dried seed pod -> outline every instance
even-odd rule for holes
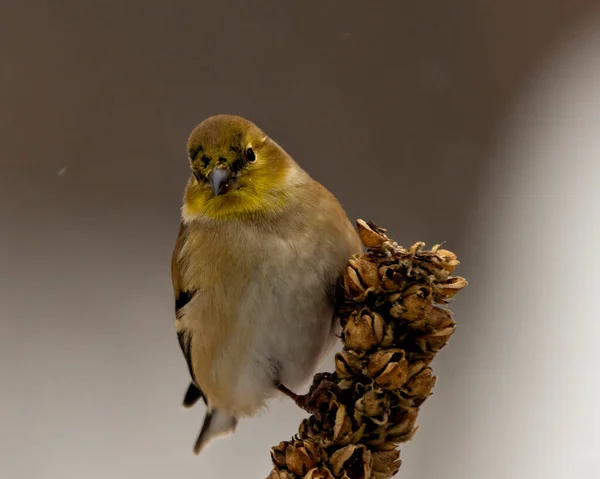
[[[314,416],[305,419],[301,422],[298,433],[299,438],[304,440],[311,439],[320,440],[322,445],[326,447],[331,444],[323,438],[327,436],[327,429],[331,429],[327,425],[323,425],[318,422]]]
[[[372,459],[370,451],[363,445],[349,445],[338,450],[333,453],[330,460],[332,467],[333,473],[337,476],[343,477],[342,473],[346,473],[347,477],[355,479],[368,479],[371,477]]]
[[[385,324],[382,316],[375,312],[371,313],[373,324],[373,329],[376,341],[381,344],[384,336],[384,330]]]
[[[354,260],[350,260],[350,263],[347,267],[344,272],[343,278],[344,282],[344,287],[347,293],[352,297],[358,296],[364,292],[366,288],[364,286],[360,281]]]
[[[361,304],[365,304],[369,303],[370,300],[377,295],[377,289],[373,287],[370,287],[366,289],[365,288],[364,292],[359,295],[352,298],[351,298],[354,303]]]
[[[310,456],[314,461],[318,463],[322,461],[326,456],[325,452],[319,445],[312,441],[304,441],[305,447]]]
[[[353,314],[344,327],[343,338],[347,347],[351,349],[367,351],[376,345],[378,341],[374,328],[373,317],[367,314]]]
[[[275,466],[282,467],[286,466],[286,451],[288,444],[287,442],[280,442],[279,445],[272,448],[271,453],[272,460]]]
[[[397,292],[402,287],[401,281],[401,277],[397,272],[395,267],[386,265],[379,268],[378,272],[381,278],[380,285],[381,289],[391,292]]]
[[[342,352],[342,356],[344,360],[346,365],[356,374],[361,374],[365,368],[364,369],[363,362],[367,362],[366,359],[363,361],[363,356],[359,353],[349,349],[344,349]]]
[[[355,402],[355,412],[362,415],[373,418],[374,417],[384,415],[386,410],[389,408],[390,401],[383,391],[369,390]]]
[[[407,431],[405,434],[392,436],[390,433],[389,438],[389,439],[395,441],[393,442],[402,443],[407,442],[413,439],[413,438],[418,430],[418,426],[416,426],[411,430]]]
[[[398,472],[401,465],[400,452],[395,448],[395,444],[390,444],[393,449],[385,450],[380,450],[372,452],[372,479],[386,479],[392,477]]]
[[[335,357],[335,364],[336,374],[338,378],[343,379],[349,378],[353,376],[352,370],[349,366],[344,359],[344,357],[341,353],[337,353]]]
[[[349,445],[337,450],[332,456],[330,461],[333,467],[334,474],[339,475],[342,469],[345,462],[349,460],[357,448],[357,445]]]
[[[416,361],[412,363],[411,363],[409,367],[409,377],[413,377],[421,371],[426,365],[427,364],[423,361]]]
[[[358,270],[360,274],[359,273],[359,278],[363,284],[364,284],[368,287],[377,288],[380,283],[380,279],[378,271],[378,265],[377,263],[360,257],[357,261]]]
[[[386,349],[380,350],[372,354],[370,357],[367,370],[368,376],[375,378],[388,366],[390,362],[397,362],[405,359],[405,354],[404,350],[396,348],[391,349]]]
[[[398,292],[397,293],[393,293],[388,296],[387,298],[387,302],[392,304],[397,302],[397,301],[401,299],[402,295],[402,293]]]
[[[316,466],[315,459],[311,457],[303,441],[299,441],[288,445],[286,452],[286,467],[292,472],[300,476],[305,475],[308,471]]]
[[[333,433],[333,441],[338,444],[347,444],[350,442],[352,435],[352,422],[348,416],[345,406],[339,404],[335,417],[335,423]]]
[[[404,392],[410,395],[425,398],[429,396],[436,382],[436,378],[433,374],[431,367],[426,367],[414,376],[409,379],[409,380],[403,388]]]
[[[395,341],[395,333],[393,321],[389,321],[385,327],[384,335],[383,339],[381,343],[381,347],[388,348],[394,345]],[[398,335],[398,336],[400,340],[400,335]]]
[[[425,243],[423,242],[417,242],[411,246],[408,250],[409,255],[413,255],[417,253],[424,247]]]
[[[371,429],[366,432],[363,438],[363,443],[367,445],[370,449],[375,450],[380,448],[384,444],[388,441],[388,429],[390,426],[389,422],[387,425],[379,425],[375,429]]]
[[[396,303],[391,307],[389,312],[392,318],[398,319],[402,318],[406,311],[405,307],[402,304]]]
[[[442,293],[446,299],[452,298],[462,289],[468,285],[468,282],[464,278],[460,277],[452,277],[447,282],[442,285]]]
[[[368,424],[364,423],[360,425],[360,427],[355,431],[354,431],[351,437],[350,443],[355,444],[359,442],[362,438],[365,432],[365,430],[367,425]]]
[[[416,338],[416,344],[420,347],[422,351],[436,353],[446,346],[450,338],[454,331],[454,327],[450,327],[443,330],[424,335]]]
[[[425,297],[426,296],[422,290],[423,290],[423,285],[418,283],[417,283],[408,287],[404,290],[402,291],[401,295],[402,297],[406,297],[414,295],[417,295],[421,297]]]
[[[379,376],[375,380],[378,385],[388,389],[399,389],[405,384],[408,378],[408,363],[405,358],[403,358],[396,362],[390,362]]]
[[[416,420],[418,415],[418,409],[414,407],[409,408],[394,409],[390,418],[390,422],[394,422],[394,426],[388,428],[387,432],[390,438],[396,438],[414,434]],[[397,443],[397,440],[393,441]]]
[[[284,470],[278,470],[274,469],[270,474],[267,479],[297,479],[297,476],[294,474]]]
[[[378,449],[379,452],[388,451],[396,451],[399,453],[396,448],[396,445],[392,442],[388,442],[381,444]]]
[[[304,476],[304,479],[335,479],[330,470],[326,468],[315,468],[311,470]]]
[[[447,250],[439,249],[436,252],[437,256],[441,259],[442,264],[444,268],[448,273],[452,273],[456,267],[459,263],[456,256],[453,252]]]
[[[367,371],[370,377],[376,377],[389,363],[394,353],[394,350],[381,350],[372,354],[369,360]]]
[[[359,236],[363,244],[368,248],[372,249],[376,248],[380,248],[388,240],[386,236],[375,230],[368,224],[363,220],[358,219],[357,223],[357,227]]]
[[[449,310],[438,306],[434,306],[430,311],[427,317],[427,321],[432,331],[440,330],[445,329],[450,327],[454,327],[455,323],[453,319],[452,314]]]
[[[432,303],[425,298],[415,294],[404,298],[402,305],[405,311],[401,316],[401,318],[407,321],[412,322],[420,321],[430,312],[433,307]]]

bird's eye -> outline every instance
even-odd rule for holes
[[[247,158],[249,162],[253,162],[256,161],[256,156],[253,149],[250,147],[249,147],[246,152]]]
[[[204,167],[208,167],[208,166],[210,162],[210,158],[208,156],[204,155],[201,158],[202,164],[203,162]]]

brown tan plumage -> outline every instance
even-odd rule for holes
[[[309,379],[332,339],[334,287],[351,254],[361,251],[360,241],[342,208],[333,195],[301,169],[285,151],[251,122],[237,116],[220,115],[205,120],[191,133],[188,145],[192,174],[186,186],[181,225],[172,258],[172,277],[176,306],[176,325],[180,344],[188,365],[192,381],[183,402],[188,407],[203,397],[209,407],[205,422],[195,447],[196,454],[211,438],[234,431],[238,417],[251,416],[264,408],[268,399],[276,395],[279,383],[293,391]]]

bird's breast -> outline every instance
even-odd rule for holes
[[[198,292],[187,309],[184,319],[193,332],[192,357],[198,382],[214,404],[219,403],[223,408],[240,407],[240,401],[255,404],[264,402],[264,394],[270,394],[276,376],[281,374],[291,387],[305,379],[302,370],[312,371],[311,367],[329,338],[332,314],[331,289],[333,281],[348,255],[323,244],[318,235],[306,230],[293,236],[278,234],[258,228],[241,228],[238,224],[236,228],[224,227],[218,232],[205,229],[191,234],[185,247],[189,261],[183,272],[187,282]]]

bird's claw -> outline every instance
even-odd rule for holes
[[[322,420],[323,410],[321,406],[325,404],[329,404],[332,396],[339,397],[341,391],[338,385],[330,379],[332,375],[329,373],[318,373],[315,377],[308,393],[303,395],[299,395],[295,399],[296,404],[301,408],[310,414],[314,415],[319,421]]]

